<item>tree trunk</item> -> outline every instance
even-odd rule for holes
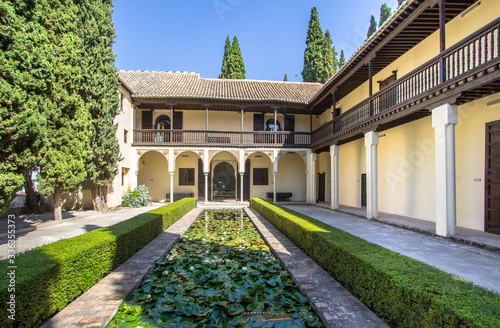
[[[34,194],[31,171],[27,176],[25,187],[26,195],[26,204],[28,209],[30,213],[37,214],[41,213],[40,212],[39,203],[38,197],[37,199],[35,192]]]
[[[52,202],[54,213],[54,220],[62,220],[62,214],[61,205],[60,192],[56,189],[53,194],[52,197]]]
[[[92,183],[92,194],[93,208],[95,211],[99,211],[105,213],[108,211],[108,208],[105,201],[103,201],[102,192],[102,188],[99,184]]]

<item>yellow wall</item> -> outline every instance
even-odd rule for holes
[[[289,200],[298,201],[306,201],[306,182],[305,163],[303,159],[300,155],[292,153],[284,154],[279,161],[277,181],[277,192],[292,192],[293,196]]]
[[[361,174],[366,172],[364,139],[360,139],[339,147],[339,200],[340,204],[349,206],[360,207],[361,205]]]
[[[160,153],[156,151],[149,151],[142,155],[139,161],[138,185],[145,185],[149,190],[149,194],[153,201],[158,201],[165,200],[167,194],[170,190],[170,179],[167,162],[166,158]]]
[[[177,157],[175,168],[174,181],[174,193],[193,193],[195,198],[198,198],[198,160],[200,157],[196,154],[192,152],[184,152]],[[195,172],[195,184],[188,186],[179,186],[179,168],[194,168]]]
[[[250,175],[250,198],[256,197],[260,197],[265,198],[267,192],[273,192],[273,169],[272,164],[270,158],[266,155],[262,153],[256,153],[258,154],[253,154],[249,157],[251,170]],[[253,185],[253,168],[268,168],[268,179],[269,185]],[[262,157],[255,157],[260,156]]]

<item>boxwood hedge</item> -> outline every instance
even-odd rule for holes
[[[86,291],[110,272],[133,255],[188,212],[195,207],[195,198],[186,198],[176,202],[136,216],[130,219],[108,227],[99,229],[71,238],[58,241],[26,252],[18,255],[15,260],[15,292],[9,289],[10,278],[8,274],[10,270],[8,261],[1,261],[0,272],[0,309],[2,313],[0,320],[0,327],[30,327],[37,326],[60,310],[77,297]],[[7,302],[11,299],[11,295],[15,295],[15,321],[8,318],[10,306]]]
[[[307,216],[268,202],[262,199],[253,198],[251,202],[252,206],[337,280],[388,324],[394,327],[500,327],[500,295],[426,264],[369,242]]]

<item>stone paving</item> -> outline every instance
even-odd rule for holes
[[[140,283],[151,267],[153,267],[155,261],[163,257],[169,251],[184,232],[186,231],[201,212],[202,208],[195,208],[171,226],[141,250],[82,295],[70,304],[40,328],[65,328],[88,327],[95,326],[104,327],[109,323],[116,313],[119,306],[122,302]]]
[[[303,252],[292,242],[268,221],[252,208],[245,208],[246,213],[254,223],[274,253],[280,260],[295,281],[299,288],[310,300],[311,304],[327,327],[348,327],[357,328],[364,327],[368,328],[375,327],[388,327],[386,324],[351,294],[332,277]]]
[[[291,205],[286,207],[297,212],[304,214],[344,231],[391,250],[410,257],[470,281],[475,284],[500,293],[500,253],[486,250],[433,235],[425,234],[378,222],[361,218],[351,215],[309,205]]]

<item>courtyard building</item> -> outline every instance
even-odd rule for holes
[[[126,189],[146,184],[154,201],[173,201],[179,198],[192,196],[203,202],[229,200],[243,202],[253,197],[309,203],[326,202],[333,210],[343,206],[364,209],[367,218],[377,218],[379,211],[435,222],[436,233],[443,236],[453,235],[457,226],[500,234],[500,2],[495,0],[414,0],[406,2],[361,46],[344,66],[324,84],[316,83],[213,79],[203,78],[197,73],[183,72],[120,71],[120,113],[116,119],[123,160],[108,197],[109,206],[119,205]]]

